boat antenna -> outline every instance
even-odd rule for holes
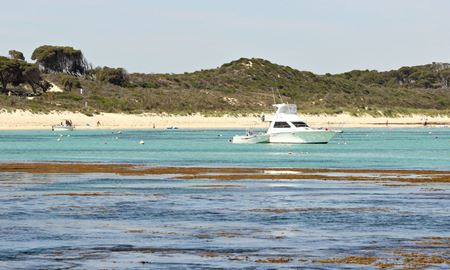
[[[277,90],[277,92],[282,104],[284,104],[284,102],[282,98],[281,94],[278,88],[276,88]]]
[[[276,101],[274,89],[273,87],[269,88],[271,89],[273,98],[273,104],[276,104]]]

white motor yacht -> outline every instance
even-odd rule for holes
[[[258,139],[248,136],[234,136],[232,140],[233,143],[243,143],[240,141],[245,140],[249,143],[256,143],[263,142],[272,143],[305,144],[326,144],[338,133],[342,132],[342,131],[319,128],[313,128],[308,126],[297,114],[297,106],[294,104],[275,104],[274,107],[278,110],[270,121],[270,125],[266,133],[259,135],[262,138],[268,138],[268,140]]]

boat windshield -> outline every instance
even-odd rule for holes
[[[308,127],[308,125],[304,122],[299,121],[297,122],[290,122],[296,127]]]
[[[275,122],[274,124],[274,128],[291,128],[291,126],[286,122]]]

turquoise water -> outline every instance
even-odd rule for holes
[[[373,265],[344,265],[317,263],[319,259],[361,256],[384,258],[384,262],[402,264],[400,253],[416,252],[450,258],[448,245],[419,245],[429,237],[450,237],[450,186],[445,183],[412,185],[407,183],[357,182],[335,181],[316,179],[219,181],[215,180],[175,180],[169,175],[123,176],[112,174],[39,174],[4,172],[0,174],[0,269],[380,269]],[[62,136],[48,131],[0,131],[0,162],[68,161],[114,163],[138,163],[156,166],[295,167],[341,168],[450,169],[450,129],[347,129],[326,145],[235,145],[228,142],[229,138],[242,130],[143,130],[115,132],[109,131],[73,131]],[[288,262],[280,264],[259,262],[268,258],[286,258]],[[439,264],[430,269],[449,269],[449,264]]]
[[[120,134],[110,131],[78,131],[63,133],[56,133],[48,131],[0,131],[0,161],[77,161],[141,163],[159,166],[211,166],[292,167],[331,168],[361,168],[434,169],[445,170],[450,168],[450,128],[419,128],[417,129],[345,129],[343,134],[338,134],[328,145],[289,145],[267,144],[242,145],[232,144],[228,141],[234,134],[242,134],[243,130],[146,130],[124,131]],[[145,140],[144,146],[139,144],[139,140]],[[59,134],[64,134],[59,142]]]

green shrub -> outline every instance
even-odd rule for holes
[[[62,83],[63,87],[66,91],[70,91],[75,88],[81,88],[81,84],[78,78],[73,76],[68,75],[64,75],[62,78]]]
[[[112,68],[108,67],[104,66],[106,67],[99,67],[94,70],[94,73],[97,79],[98,80],[107,82],[120,86],[127,86],[129,82],[128,74],[127,73],[125,69],[121,68]]]

